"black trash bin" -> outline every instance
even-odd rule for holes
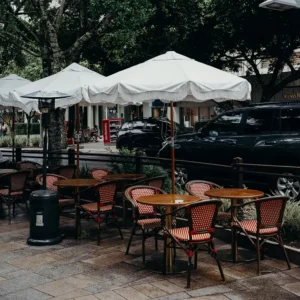
[[[40,246],[47,245],[51,245],[59,243],[62,239],[59,230],[59,210],[58,193],[54,191],[44,190],[39,190],[31,193],[30,198],[30,235],[27,240],[27,244]]]

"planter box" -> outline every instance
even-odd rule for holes
[[[266,247],[267,251],[266,255],[270,257],[282,260],[284,260],[284,257],[283,252],[280,246],[276,243],[272,241],[267,241],[265,244],[265,249]],[[296,264],[296,265],[300,265],[300,250],[289,246],[285,246],[290,262]],[[231,244],[231,229],[217,228],[215,235],[215,237],[228,243]],[[249,240],[244,234],[239,234],[238,237],[238,245],[244,248],[254,251],[254,247]],[[255,242],[255,237],[254,240]]]

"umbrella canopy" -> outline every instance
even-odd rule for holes
[[[247,80],[204,64],[179,54],[171,51],[140,64],[114,74],[101,81],[89,85],[89,91],[91,100],[95,103],[100,100],[102,100],[116,103],[129,102],[153,101],[153,99],[158,99],[170,101],[192,101],[201,102],[212,99],[218,102],[226,100],[245,100],[250,99],[251,86]]]
[[[59,99],[66,98],[70,97],[70,95],[57,91],[37,91],[21,96],[21,98],[38,99]]]
[[[175,52],[168,52],[138,65],[112,75],[98,83],[89,85],[89,92],[91,100],[96,104],[99,100],[117,103],[130,102],[134,103],[159,99],[163,101],[170,101],[171,127],[173,130],[173,101],[187,101],[202,102],[212,100],[219,102],[227,100],[238,100],[242,101],[250,99],[251,86],[247,80],[198,62]],[[175,167],[174,144],[174,133],[171,129],[171,166],[172,192],[175,193]]]
[[[27,114],[31,111],[23,104],[22,99],[21,101],[17,101],[13,99],[9,99],[9,93],[15,89],[25,85],[31,82],[31,81],[14,74],[11,74],[8,76],[0,79],[0,105],[2,106],[11,107],[15,107],[23,109]]]
[[[90,70],[76,63],[73,63],[61,71],[55,74],[31,83],[20,88],[15,89],[10,95],[11,99],[20,100],[21,96],[36,92],[50,94],[58,91],[68,95],[71,97],[59,99],[59,97],[52,97],[56,99],[55,103],[55,107],[67,107],[79,103],[83,105],[86,104],[91,104],[87,90],[88,85],[101,81],[105,77],[96,72]],[[24,98],[22,101],[25,103],[34,103],[32,110],[38,111],[38,101],[28,99]]]

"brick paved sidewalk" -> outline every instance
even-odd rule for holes
[[[73,240],[74,228],[74,220],[61,217],[61,229],[67,236],[62,243],[54,246],[41,247],[27,246],[27,242],[29,222],[17,216],[12,224],[8,226],[8,220],[4,218],[0,219],[0,300],[42,300],[46,299],[107,300],[130,300],[159,299],[171,300],[188,299],[217,300],[234,299],[300,299],[300,269],[294,264],[292,270],[287,270],[286,263],[278,260],[267,259],[262,262],[263,276],[256,276],[256,263],[240,264],[222,263],[227,281],[222,282],[215,262],[206,252],[199,253],[198,269],[192,273],[191,289],[186,289],[186,274],[169,275],[165,276],[145,270],[141,262],[141,245],[140,240],[135,240],[130,251],[130,255],[125,255],[126,247],[131,230],[123,230],[125,240],[121,240],[116,229],[110,228],[104,230],[100,247],[96,242],[96,224],[89,222],[83,222],[83,238],[77,241]],[[147,256],[154,252],[154,243],[150,238],[147,243]],[[218,241],[219,248],[229,247]],[[158,249],[163,249],[160,243]]]

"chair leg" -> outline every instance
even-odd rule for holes
[[[168,238],[164,237],[164,246],[163,261],[163,274],[166,275],[166,256],[167,250],[166,252],[167,243],[167,239]]]
[[[155,235],[155,249],[157,252],[158,248],[158,245],[157,232]]]
[[[257,259],[257,275],[260,275],[260,243],[258,235],[256,238],[256,243]]]
[[[288,256],[286,252],[286,250],[283,243],[282,239],[281,234],[278,234],[279,245],[280,245],[283,250],[284,254],[288,267],[288,269],[292,269],[291,268],[290,262]]]
[[[119,224],[118,219],[116,215],[113,215],[113,217],[115,220],[117,228],[118,228],[121,239],[123,240],[123,236],[120,225]]]
[[[196,248],[194,255],[194,269],[197,269],[198,255],[198,248]]]
[[[10,201],[7,201],[8,210],[9,218],[9,224],[11,224],[11,205]]]
[[[101,223],[98,219],[98,243],[97,241],[98,247],[100,245],[101,231]]]
[[[191,272],[192,266],[192,257],[190,256],[188,256],[188,264],[187,279],[187,288],[190,288]],[[189,250],[192,251],[192,249]]]
[[[135,233],[136,228],[137,224],[136,221],[133,226],[131,234],[127,247],[126,252],[125,254],[128,255],[130,247],[132,242],[133,236]]]
[[[211,249],[211,254],[216,261],[221,275],[222,280],[225,281],[225,277],[223,271],[222,266],[217,254],[217,250],[216,249],[213,241],[212,240],[209,244],[209,245]]]
[[[146,230],[142,229],[142,253],[143,263],[145,263],[145,244],[146,236],[145,231]]]

